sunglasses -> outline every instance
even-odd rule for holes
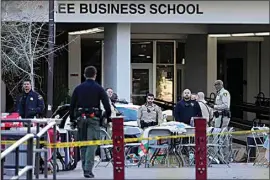
[[[147,98],[147,100],[154,100],[154,98]]]

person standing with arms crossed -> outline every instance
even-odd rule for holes
[[[101,101],[103,105],[105,110],[107,120],[111,115],[111,109],[109,100],[108,96],[102,86],[95,82],[97,71],[94,66],[87,66],[84,71],[84,76],[86,81],[76,87],[72,95],[70,107],[70,116],[72,127],[78,126],[78,137],[80,141],[92,141],[100,139],[101,111],[100,106]],[[94,164],[95,154],[98,146],[86,146],[81,148],[81,156],[83,172],[85,178],[94,178],[93,170]],[[78,120],[76,123],[76,119]]]

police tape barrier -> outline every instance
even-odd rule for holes
[[[1,143],[1,145],[10,145],[16,142],[15,140],[2,140]],[[40,145],[46,145],[49,143],[46,141],[40,141]],[[27,145],[27,142],[25,142],[21,144],[26,145]],[[32,143],[35,145],[36,143],[37,142]]]
[[[113,141],[111,140],[94,140],[92,141],[82,141],[68,142],[48,143],[44,142],[46,141],[41,141],[40,144],[42,144],[46,146],[48,148],[59,148],[78,147],[86,146],[101,145],[106,145],[113,144]],[[194,137],[195,135],[196,134],[182,135],[160,136],[151,137],[145,138],[142,137],[138,138],[125,138],[124,141],[126,143],[136,142],[146,140],[153,140],[172,139],[185,138]],[[269,133],[269,130],[249,130],[247,131],[236,131],[232,132],[214,133],[208,133],[207,136],[220,135],[242,135],[254,133]],[[1,141],[1,144],[12,144],[17,141]]]

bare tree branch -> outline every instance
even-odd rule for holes
[[[54,53],[64,48],[66,45],[55,47],[53,51],[49,51],[48,46],[48,31],[47,22],[48,12],[44,10],[46,5],[46,1],[30,1],[2,1],[2,24],[1,26],[2,30],[1,34],[2,48],[2,72],[3,80],[14,99],[17,95],[20,84],[24,79],[29,78],[32,82],[33,87],[35,77],[38,83],[42,83],[42,78],[35,74],[38,66],[37,65],[43,61],[47,62],[47,58],[50,53]],[[16,21],[11,21],[10,18],[16,19]],[[48,68],[50,69],[50,64],[48,64]]]

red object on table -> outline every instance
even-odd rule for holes
[[[4,122],[2,123],[1,121],[1,130],[8,130],[8,129],[16,127],[16,128],[19,127],[23,127],[23,123],[21,122]],[[14,120],[15,119],[19,119],[20,115],[17,113],[12,113],[8,115],[4,118],[1,117],[1,120],[6,120],[10,119]],[[5,144],[1,144],[1,150],[5,150],[6,146]],[[3,136],[1,139],[2,140],[4,140],[2,141],[6,140]]]
[[[207,180],[207,136],[206,132],[207,124],[207,120],[202,118],[194,118],[195,126],[195,168],[196,180]]]
[[[125,178],[125,160],[124,137],[124,121],[123,117],[114,117],[116,118],[112,118],[112,131],[113,149],[113,162],[114,180],[124,180]]]
[[[21,122],[4,122],[2,123],[1,124],[1,130],[5,130],[9,128],[18,127],[23,127],[23,123]],[[7,120],[9,119],[13,120],[15,119],[19,119],[20,115],[17,113],[12,113],[8,115],[4,118],[0,118],[3,120]]]

